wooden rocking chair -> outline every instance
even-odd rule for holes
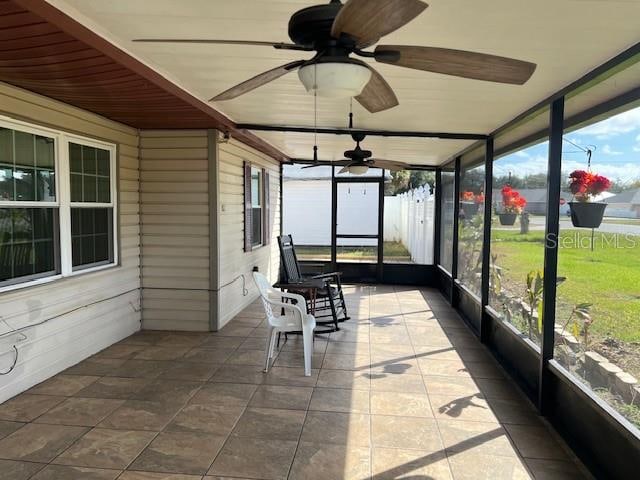
[[[340,272],[335,272],[312,275],[303,275],[299,266],[292,237],[288,235],[278,236],[278,242],[281,255],[281,262],[282,268],[280,285],[286,285],[288,291],[302,295],[306,299],[308,311],[312,311],[319,326],[333,324],[334,328],[330,331],[339,331],[338,323],[343,322],[349,319],[342,289]],[[295,290],[295,283],[302,283],[317,280],[322,281],[322,286],[315,290],[315,298],[311,298],[308,289]],[[319,333],[328,333],[324,331]]]

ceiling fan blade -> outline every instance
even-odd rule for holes
[[[273,81],[296,69],[306,62],[303,59],[298,61],[292,62],[262,73],[225,91],[210,100],[211,101],[223,101],[233,99],[249,92],[257,88]]]
[[[393,90],[382,76],[373,68],[367,65],[371,71],[372,75],[370,80],[363,90],[360,95],[354,98],[367,110],[371,113],[375,113],[395,107],[399,104],[398,100]]]
[[[522,85],[531,77],[536,68],[536,64],[524,61],[492,55],[474,52],[432,47],[384,45],[376,46],[374,55],[378,62],[420,70],[480,80],[502,83]],[[399,54],[394,57],[392,52]]]
[[[377,159],[373,159],[372,164],[374,167],[388,170],[393,171],[398,171],[408,169],[409,165],[403,162],[395,161],[391,160]]]
[[[208,44],[231,45],[269,46],[278,49],[310,51],[314,50],[312,48],[294,44],[279,42],[255,41],[233,40],[205,39],[134,39],[133,42],[146,43],[173,43],[196,44]]]
[[[334,21],[331,33],[332,37],[339,38],[343,35],[347,35],[355,39],[358,47],[362,48],[374,44],[382,37],[394,31],[408,23],[425,10],[428,6],[425,2],[418,0],[348,0],[339,12]]]

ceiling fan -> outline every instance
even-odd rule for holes
[[[365,134],[358,132],[351,135],[356,144],[355,148],[344,152],[345,160],[331,162],[331,165],[342,166],[343,168],[337,173],[350,173],[356,175],[363,175],[367,173],[370,168],[379,168],[394,171],[408,169],[409,165],[405,163],[397,161],[371,158],[373,154],[371,151],[362,149],[360,143],[365,139]],[[302,167],[302,169],[311,168],[328,165],[325,163],[321,163],[317,162]]]
[[[373,51],[362,50],[376,44],[381,38],[404,26],[424,11],[429,6],[421,0],[347,0],[344,5],[338,0],[331,0],[330,3],[308,7],[293,14],[289,22],[288,31],[293,43],[255,41],[202,39],[138,39],[137,42],[197,43],[208,44],[268,46],[278,49],[317,52],[310,60],[297,60],[260,74],[215,96],[211,101],[222,101],[236,98],[296,70],[304,87],[320,96],[353,97],[370,112],[374,113],[395,107],[399,103],[394,92],[382,76],[371,65],[350,56],[353,54],[379,62],[408,68],[480,80],[522,85],[531,77],[536,67],[534,63],[486,54],[435,47],[392,45],[377,45]]]

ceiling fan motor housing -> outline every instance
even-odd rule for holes
[[[313,46],[331,41],[331,30],[335,18],[342,7],[341,2],[333,2],[327,4],[317,5],[305,8],[293,14],[289,22],[288,30],[289,36],[293,42],[299,45]]]

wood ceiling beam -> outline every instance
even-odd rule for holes
[[[86,27],[76,20],[43,0],[12,0],[15,4],[29,11],[73,37],[105,55],[153,84],[201,112],[205,113],[212,120],[210,128],[215,128],[229,134],[232,137],[269,156],[280,161],[288,161],[288,156],[270,144],[254,134],[239,127],[230,119],[205,102],[197,98],[137,59]]]

